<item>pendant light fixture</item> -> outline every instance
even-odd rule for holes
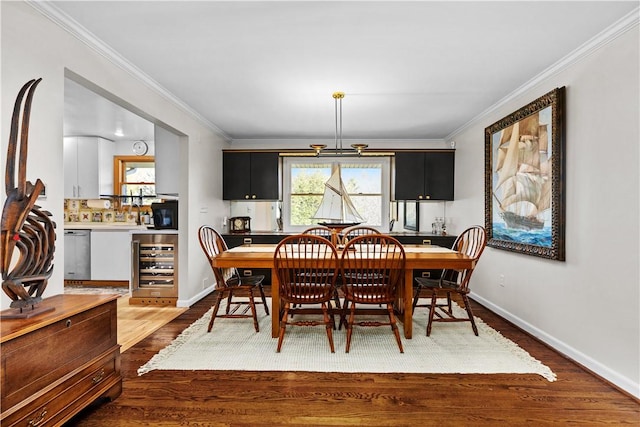
[[[342,129],[342,101],[345,96],[344,92],[337,91],[331,95],[334,99],[335,113],[335,152],[326,154],[341,155],[351,155],[355,154],[359,157],[368,146],[369,145],[361,143],[353,144],[351,146],[355,151],[355,153],[349,152],[345,153],[343,152]],[[326,148],[326,144],[311,144],[310,146],[314,151],[316,156],[320,156],[322,154],[322,150]]]

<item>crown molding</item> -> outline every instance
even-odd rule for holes
[[[485,119],[490,115],[514,99],[518,97],[554,75],[557,74],[590,55],[613,41],[628,31],[638,26],[640,19],[640,6],[632,11],[561,59],[518,88],[472,119],[446,136],[445,140],[449,141],[455,139],[458,135],[479,122]]]
[[[140,81],[146,86],[176,106],[202,124],[221,136],[228,142],[232,141],[231,135],[229,135],[177,97],[140,69],[127,60],[107,44],[97,38],[79,23],[56,7],[53,2],[45,1],[26,0],[24,1],[44,16],[69,33],[88,47],[102,56]]]

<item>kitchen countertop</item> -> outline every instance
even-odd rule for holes
[[[134,223],[110,223],[88,222],[64,222],[64,229],[90,230],[111,231],[146,230],[148,226],[144,225],[138,225]]]
[[[149,228],[145,225],[128,224],[122,223],[123,224],[113,223],[64,223],[64,230],[90,230],[93,232],[127,232],[133,234],[179,234],[179,230],[171,229],[162,229],[158,230]]]
[[[238,233],[229,232],[227,231],[221,232],[222,235],[243,236],[288,236],[298,234],[298,232],[275,231],[261,230],[257,230],[248,232]],[[422,232],[418,231],[408,231],[393,231],[387,234],[394,236],[406,236],[427,237],[431,236],[440,237],[444,237],[439,234],[435,234],[426,231]]]

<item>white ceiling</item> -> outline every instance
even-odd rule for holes
[[[53,4],[154,81],[233,139],[268,138],[334,138],[335,125],[333,91],[346,92],[343,103],[344,139],[441,139],[448,135],[543,72],[638,6],[637,1],[608,1],[498,1],[412,1],[408,2],[220,1],[57,1]],[[79,125],[65,122],[65,129]]]

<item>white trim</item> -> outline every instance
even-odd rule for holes
[[[199,122],[224,138],[227,142],[231,142],[232,137],[218,127],[165,88],[152,78],[122,56],[108,45],[96,37],[79,23],[56,7],[52,2],[46,2],[30,0],[25,0],[25,2],[90,48],[117,66],[172,103]]]
[[[215,290],[215,283],[187,300],[178,299],[176,303],[176,307],[184,307],[188,308],[199,301],[204,298]]]
[[[460,134],[497,111],[512,100],[525,93],[552,76],[564,70],[608,44],[620,36],[638,25],[640,21],[640,7],[638,7],[598,34],[564,57],[494,104],[486,110],[473,118],[449,134],[443,139],[450,141]]]
[[[469,296],[480,304],[533,336],[551,347],[555,350],[571,360],[576,362],[603,378],[619,387],[634,396],[640,399],[640,383],[624,376],[605,365],[550,335],[488,300],[472,292]]]

